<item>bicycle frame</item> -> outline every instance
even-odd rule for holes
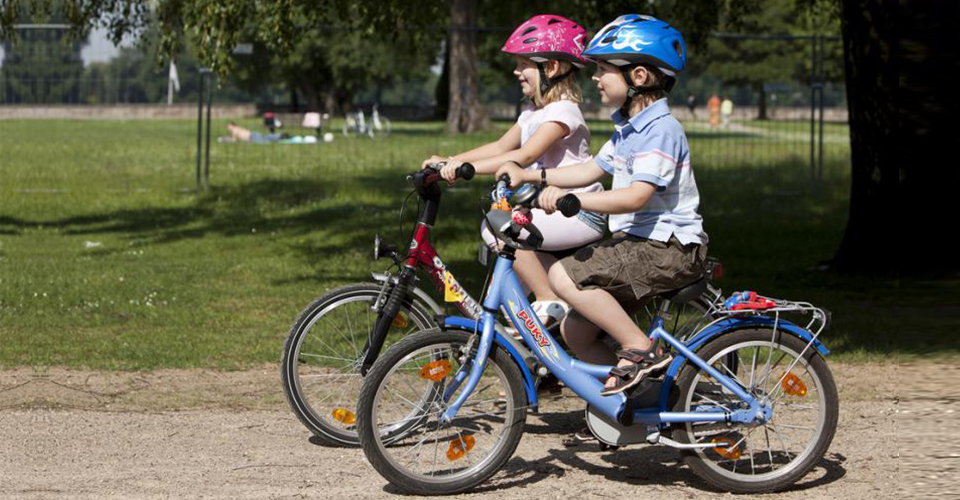
[[[445,402],[449,400],[462,383],[466,383],[459,395],[448,406],[441,419],[447,423],[452,422],[461,406],[476,387],[483,372],[491,349],[494,343],[503,345],[504,341],[494,327],[496,313],[502,308],[520,333],[525,343],[541,362],[568,387],[600,412],[623,425],[642,424],[653,426],[678,422],[731,422],[760,424],[772,417],[772,408],[745,391],[741,386],[702,360],[688,346],[677,340],[663,328],[663,320],[658,313],[654,318],[650,334],[651,339],[661,339],[677,350],[682,357],[693,363],[742,400],[745,405],[733,412],[710,406],[701,406],[691,412],[664,412],[666,401],[662,399],[659,408],[632,409],[630,400],[623,394],[600,396],[603,384],[613,366],[592,364],[574,359],[558,348],[556,342],[534,313],[513,270],[513,258],[509,255],[500,255],[497,260],[492,282],[483,303],[483,311],[476,327],[481,331],[475,357],[463,364],[444,394]],[[446,325],[463,327],[474,323],[469,320],[448,318]],[[528,372],[526,364],[511,352],[521,371]]]

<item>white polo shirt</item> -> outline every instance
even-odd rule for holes
[[[596,163],[613,178],[612,189],[626,188],[635,182],[646,182],[655,186],[656,190],[640,211],[628,214],[613,214],[609,216],[609,228],[611,232],[623,231],[633,235],[665,242],[673,235],[683,244],[708,244],[708,235],[703,231],[702,218],[697,212],[699,204],[699,193],[691,166],[689,145],[681,125],[671,114],[666,99],[660,99],[628,120],[618,110],[611,117],[615,124],[615,132],[595,158]]]

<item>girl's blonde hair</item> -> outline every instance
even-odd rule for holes
[[[542,108],[549,104],[561,100],[567,100],[572,102],[578,104],[582,101],[582,93],[576,77],[576,72],[570,63],[566,61],[558,61],[560,65],[559,69],[561,74],[565,74],[562,79],[550,87],[546,93],[541,93],[539,81],[534,86],[535,92],[532,100],[537,109]]]

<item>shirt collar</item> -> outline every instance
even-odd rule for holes
[[[611,115],[611,119],[624,136],[631,131],[640,131],[654,120],[670,113],[666,97],[656,101],[628,119],[618,110]]]

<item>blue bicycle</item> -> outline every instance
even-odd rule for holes
[[[631,394],[599,395],[611,367],[586,363],[568,356],[535,316],[512,268],[516,249],[535,247],[540,233],[526,217],[512,217],[510,212],[491,210],[486,218],[504,244],[497,257],[478,320],[450,316],[443,319],[442,327],[412,335],[393,345],[373,367],[364,380],[358,403],[358,432],[365,455],[378,472],[397,487],[415,494],[455,494],[480,484],[504,466],[514,452],[523,433],[527,410],[538,411],[534,372],[550,371],[586,403],[586,420],[591,431],[607,450],[637,442],[677,447],[692,470],[715,487],[740,494],[782,490],[807,474],[824,455],[835,433],[838,417],[838,396],[834,380],[823,358],[828,352],[818,338],[828,325],[828,313],[812,305],[738,293],[719,303],[708,322],[680,341],[665,329],[672,305],[699,297],[712,280],[712,269],[706,269],[702,280],[660,297],[648,334],[673,350],[675,360],[660,378],[645,381]],[[536,359],[526,358],[493,328],[500,310],[511,321]],[[513,210],[527,211],[535,205],[539,189],[526,184],[513,194]],[[579,211],[579,201],[571,194],[557,205],[568,217]],[[788,319],[800,315],[810,319],[804,326]],[[520,230],[525,228],[532,237],[519,241]],[[506,189],[502,179],[496,189]]]

